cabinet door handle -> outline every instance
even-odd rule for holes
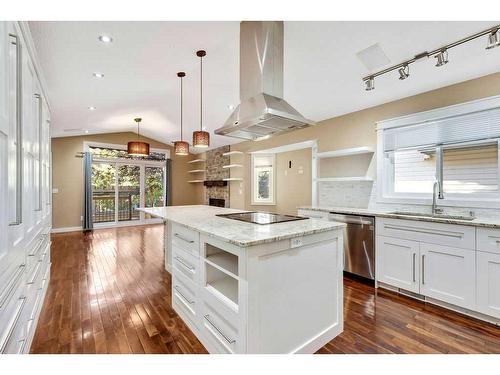
[[[36,93],[34,95],[38,102],[38,156],[39,160],[38,161],[38,181],[39,179],[38,188],[38,195],[39,199],[38,206],[34,211],[42,211],[42,99],[40,94]]]
[[[175,233],[174,236],[182,240],[183,241],[184,241],[191,244],[195,242],[194,240],[189,240],[185,238],[177,233]]]
[[[196,302],[189,299],[181,292],[179,287],[178,286],[174,286],[174,288],[179,295],[186,301],[190,304],[194,304]]]
[[[0,347],[0,353],[4,353],[7,345],[14,331],[23,309],[26,302],[26,297],[22,296],[19,300],[18,305],[16,309],[14,315],[13,313],[14,318],[11,320],[9,328],[6,330],[0,342],[1,342]]]
[[[186,263],[183,258],[179,257],[180,256],[175,256],[174,259],[178,261],[181,265],[188,269],[189,271],[194,272],[195,268]]]
[[[33,277],[26,283],[29,285],[30,285],[34,284],[36,279],[37,279],[39,274],[41,270],[42,262],[42,260],[37,261],[36,270],[34,273]]]
[[[210,318],[211,317],[207,314],[208,315],[204,315],[205,320],[224,338],[229,344],[232,344],[236,342],[236,340],[235,339],[231,339],[226,336],[214,323]]]
[[[413,253],[413,282],[416,282],[416,253]]]
[[[422,255],[422,285],[426,284],[425,283],[425,255],[426,254]]]
[[[13,34],[9,34],[11,44],[15,45],[16,85],[16,111],[15,109],[16,117],[16,185],[15,189],[16,195],[15,203],[16,209],[14,220],[9,223],[9,225],[20,225],[22,222],[22,190],[23,184],[22,180],[23,174],[23,169],[22,165],[23,161],[22,132],[22,122],[21,124],[22,110],[21,106],[22,100],[22,96],[21,92],[22,88],[22,82],[21,77],[22,69],[21,48],[20,41],[17,35]]]

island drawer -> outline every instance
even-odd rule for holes
[[[199,257],[199,233],[195,231],[189,229],[185,227],[174,223],[172,226],[172,243],[173,247],[178,247],[190,253],[195,257]]]
[[[214,299],[208,292],[202,293],[202,301],[200,319],[201,317],[201,332],[208,342],[216,348],[215,352],[222,353],[242,353],[243,341],[240,334],[238,314]]]
[[[477,228],[477,250],[487,252],[493,253],[500,254],[500,230],[496,229],[484,228]]]
[[[468,226],[420,221],[384,218],[377,218],[376,223],[376,232],[377,236],[383,236],[423,242],[468,249],[475,249],[475,228]]]
[[[199,321],[198,317],[199,313],[198,298],[198,291],[197,285],[187,280],[181,275],[174,275],[172,279],[172,303],[177,312],[185,319],[186,319],[197,328],[199,325]]]
[[[172,265],[173,273],[176,274],[181,273],[194,283],[198,283],[199,277],[199,270],[200,260],[189,252],[175,246],[173,246],[172,251]]]

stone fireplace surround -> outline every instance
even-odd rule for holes
[[[224,146],[219,148],[212,150],[206,152],[205,175],[205,181],[219,181],[230,177],[229,169],[221,168],[225,165],[230,165],[230,157],[222,154],[230,151],[230,146]],[[229,183],[224,186],[205,186],[205,204],[210,204],[210,198],[217,199],[224,199],[224,207],[229,207]]]

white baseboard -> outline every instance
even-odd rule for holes
[[[60,228],[52,228],[51,233],[62,233],[69,232],[82,231],[82,227],[62,227]]]

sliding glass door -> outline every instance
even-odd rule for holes
[[[165,182],[165,163],[134,161],[112,161],[94,160],[92,167],[92,183],[93,219],[95,224],[104,223],[117,223],[141,221],[153,218],[137,210],[140,207],[155,207],[164,206],[166,201]]]

